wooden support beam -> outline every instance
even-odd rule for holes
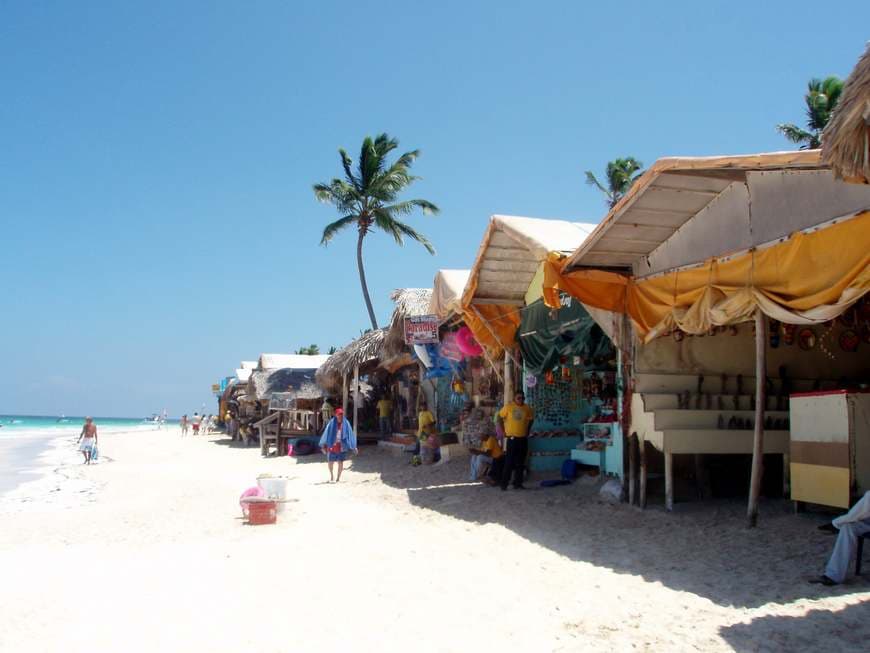
[[[514,392],[513,385],[512,363],[507,350],[505,350],[504,365],[504,405],[507,405],[513,401]]]
[[[639,438],[639,445],[640,470],[639,489],[639,506],[642,510],[646,508],[647,498],[648,458],[646,452],[646,442],[643,438]]]
[[[353,398],[354,402],[353,413],[353,419],[352,426],[358,437],[360,433],[358,424],[359,400],[359,367],[358,365],[354,367],[354,377]]]
[[[347,374],[345,371],[342,375],[342,409],[345,414],[345,419],[347,416],[348,392]]]
[[[636,499],[637,467],[637,456],[638,438],[637,434],[633,432],[628,439],[628,460],[629,472],[628,501],[630,505],[635,505]]]
[[[763,473],[763,454],[764,422],[766,398],[766,361],[767,321],[760,309],[756,309],[755,320],[756,378],[755,413],[755,421],[751,475],[747,513],[748,527],[756,527],[758,514],[758,501],[760,493]]]
[[[673,454],[665,450],[664,457],[665,491],[665,505],[666,511],[670,512],[673,511],[674,498],[673,485]]]

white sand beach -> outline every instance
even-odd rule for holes
[[[834,539],[816,531],[822,515],[793,515],[787,502],[763,504],[760,529],[744,529],[741,503],[679,504],[674,514],[601,503],[592,484],[508,492],[468,483],[465,461],[417,469],[373,447],[365,447],[339,485],[326,484],[326,464],[314,459],[261,458],[258,450],[233,448],[220,436],[181,439],[175,430],[134,435],[110,434],[101,438],[102,463],[88,468],[67,457],[53,474],[0,498],[0,650],[5,651],[489,651],[727,651],[862,651],[870,641],[870,579],[865,577],[833,589],[806,584],[807,577],[820,572]],[[275,526],[248,526],[240,517],[238,495],[262,472],[289,475],[292,502]]]

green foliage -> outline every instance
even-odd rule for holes
[[[319,346],[317,344],[313,344],[306,347],[302,347],[295,352],[296,354],[307,355],[316,355],[320,354]]]
[[[808,83],[808,88],[804,98],[807,130],[790,123],[784,123],[777,125],[776,129],[791,142],[799,145],[801,149],[818,149],[821,145],[821,138],[823,130],[828,123],[839,100],[843,89],[843,81],[835,76],[829,76],[823,80],[811,79]]]
[[[606,186],[599,181],[592,171],[585,171],[586,183],[599,189],[605,196],[608,207],[613,208],[625,194],[636,180],[642,173],[642,163],[632,157],[614,159],[606,165]]]
[[[430,254],[435,254],[434,247],[427,237],[400,219],[418,210],[426,214],[435,214],[440,211],[436,205],[425,199],[398,200],[399,195],[419,178],[409,172],[420,151],[415,150],[403,153],[390,164],[387,157],[398,147],[398,141],[383,132],[373,139],[367,136],[362,143],[358,160],[354,162],[345,149],[338,149],[345,177],[313,185],[314,196],[320,201],[334,205],[342,217],[325,226],[320,243],[325,246],[340,232],[355,225],[358,233],[357,258],[361,287],[373,329],[378,329],[366,282],[362,254],[363,238],[372,231],[379,230],[393,237],[397,244],[404,245],[405,237],[421,243]]]

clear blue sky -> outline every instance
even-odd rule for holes
[[[3,292],[0,316],[0,412],[134,416],[168,408],[173,415],[213,406],[208,385],[262,352],[287,352],[303,344],[343,345],[368,325],[356,275],[352,231],[325,249],[318,245],[322,225],[336,217],[331,208],[314,202],[310,184],[339,174],[338,146],[356,151],[363,136],[387,130],[407,148],[423,150],[415,171],[424,177],[411,192],[440,204],[441,216],[412,218],[439,248],[436,258],[410,242],[402,251],[381,234],[366,243],[369,279],[380,320],[390,315],[389,291],[397,287],[429,286],[438,267],[469,267],[489,217],[493,212],[598,222],[605,212],[601,196],[582,181],[585,168],[600,171],[612,157],[633,155],[648,165],[660,156],[725,154],[789,149],[773,127],[779,121],[802,121],[802,93],[810,76],[847,75],[870,37],[870,3],[841,1],[835,7],[806,2],[525,3],[524,8],[499,2],[377,3],[345,2],[46,2],[21,0],[0,5],[0,270]]]

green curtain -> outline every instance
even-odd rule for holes
[[[595,359],[609,356],[612,344],[599,326],[592,319],[579,301],[563,293],[561,297],[562,307],[557,310],[551,309],[544,304],[543,300],[538,300],[522,311],[521,324],[517,334],[526,367],[530,372],[537,375],[557,366],[561,357],[578,356],[584,359],[584,365],[589,367],[593,366]]]

